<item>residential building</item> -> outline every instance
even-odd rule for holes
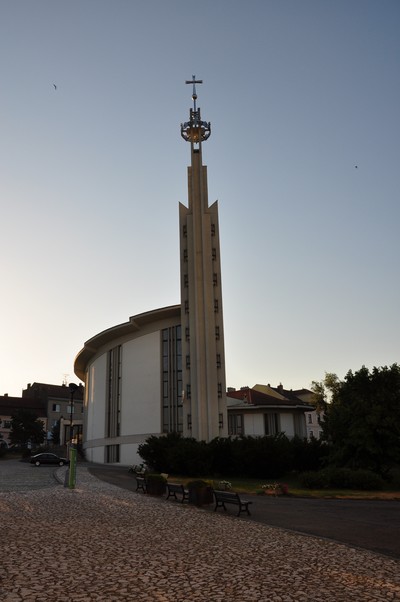
[[[76,389],[73,388],[73,394],[71,394],[71,390],[68,384],[57,385],[36,382],[27,385],[27,389],[23,390],[22,394],[22,398],[32,398],[38,401],[44,406],[47,418],[46,423],[47,440],[51,443],[52,437],[52,429],[60,421],[60,444],[63,445],[70,441],[71,435],[71,419],[72,423],[73,437],[78,443],[82,443],[82,439],[84,416],[83,405],[84,389],[82,384],[78,385]]]
[[[303,438],[307,437],[305,413],[313,410],[312,406],[296,395],[296,391],[284,390],[282,384],[275,388],[268,385],[256,385],[252,387],[243,387],[238,390],[229,388],[227,394],[228,418],[228,434],[233,437],[242,435],[253,436],[275,435],[282,432],[289,438],[296,436]]]

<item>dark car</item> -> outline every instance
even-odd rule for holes
[[[41,453],[31,456],[30,463],[37,465],[35,466],[39,466],[42,464],[56,464],[60,466],[64,465],[69,464],[69,460],[52,453]]]

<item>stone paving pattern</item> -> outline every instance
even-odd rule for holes
[[[44,489],[0,493],[1,554],[0,569],[0,601],[5,602],[26,602],[157,601],[224,602],[237,601],[306,602],[400,600],[400,561],[333,542],[227,516],[130,492],[98,480],[84,468],[79,468],[77,487],[74,491],[63,487],[65,468],[57,469],[59,484]]]

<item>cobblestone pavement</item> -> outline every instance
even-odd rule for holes
[[[0,566],[0,601],[5,602],[89,602],[93,601],[224,602],[238,601],[305,602],[400,600],[400,564],[398,560],[328,541],[179,504],[166,504],[164,500],[139,495],[98,480],[84,468],[79,468],[77,486],[74,491],[59,485],[29,492],[0,492],[0,512],[2,555]],[[65,467],[57,470],[60,483],[64,482]]]
[[[0,492],[27,491],[57,486],[58,482],[54,476],[57,466],[51,465],[43,465],[37,467],[27,462],[22,462],[18,460],[9,460],[0,462]]]

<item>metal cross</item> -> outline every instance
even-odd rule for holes
[[[193,89],[192,98],[194,102],[194,109],[196,112],[196,102],[197,96],[195,84],[202,84],[203,82],[203,80],[196,80],[196,78],[194,74],[192,77],[192,80],[187,80],[186,79],[185,84],[191,84],[193,85]]]

